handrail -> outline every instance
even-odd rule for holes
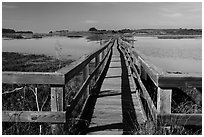
[[[70,79],[84,68],[91,60],[107,48],[111,46],[109,45],[113,42],[112,41],[111,39],[105,46],[99,49],[98,49],[90,54],[85,56],[79,60],[70,64],[59,70],[57,72],[65,75],[65,83],[70,80]]]
[[[3,71],[2,74],[2,83],[17,84],[52,84],[61,85],[65,83],[64,79],[64,75],[60,73],[46,72],[17,72],[7,71]]]
[[[110,56],[110,53],[111,47],[108,52],[104,58],[98,65],[92,73],[92,74],[89,75],[89,76],[84,83],[77,93],[74,97],[69,107],[68,106],[68,110],[69,112],[73,111],[74,108],[77,103],[82,95],[84,91],[88,85],[91,80],[97,72],[100,67],[101,67],[104,62],[106,58],[106,57]]]
[[[112,40],[110,40],[101,48],[96,50],[89,55],[86,55],[85,58],[86,59],[82,58],[81,59],[74,62],[69,65],[66,66],[55,72],[21,72],[7,71],[3,71],[2,74],[2,83],[19,84],[51,84],[60,85],[64,84],[80,71],[84,68],[84,66],[88,64],[96,55],[100,53],[105,49],[111,44]]]
[[[12,122],[44,122],[48,123],[46,122],[59,123],[64,123],[66,122],[64,118],[65,118],[65,112],[61,111],[63,112],[59,112],[43,111],[2,111],[2,121],[5,122],[9,122],[7,121]]]
[[[130,50],[131,46],[126,44],[126,46],[120,46],[123,51],[124,56],[126,56],[128,63],[132,70],[133,75],[136,79],[136,82],[138,87],[142,92],[142,97],[146,100],[148,107],[149,110],[154,121],[155,119],[159,124],[168,125],[174,124],[179,125],[195,125],[199,126],[202,125],[202,114],[181,114],[171,113],[172,88],[185,87],[192,86],[198,88],[202,87],[202,79],[203,78],[198,75],[194,75],[192,76],[188,75],[172,74],[168,74],[160,71],[160,72],[155,69],[151,64],[149,65],[139,54],[133,55],[132,51]],[[148,92],[143,83],[147,80],[144,75],[144,81],[141,81],[141,78],[144,73],[149,76],[149,77],[153,83],[154,83],[157,90],[156,92],[157,100],[157,107],[155,107],[153,102],[150,96],[149,97],[150,92]],[[140,74],[138,72],[141,66],[146,69],[142,71],[143,74]],[[138,59],[135,63],[135,58]],[[159,77],[154,77],[157,75]],[[139,59],[139,64],[138,62]]]
[[[144,68],[145,73],[149,75],[149,76],[152,80],[156,86],[163,88],[183,87],[189,86],[196,87],[202,87],[202,75],[192,74],[170,74],[162,70],[155,66],[151,63],[143,58],[137,51],[132,51],[132,55],[137,59],[140,65],[140,70],[142,65],[143,70]],[[127,42],[121,41],[122,45],[123,44],[127,46],[124,46],[130,49],[132,46],[128,43]]]
[[[156,121],[156,116],[157,112],[156,108],[148,92],[147,91],[147,90],[143,84],[141,79],[137,71],[137,70],[134,65],[129,54],[128,55],[127,49],[123,48],[125,47],[120,47],[120,49],[122,52],[124,56],[129,62],[129,64],[133,71],[133,75],[137,80],[137,84],[138,82],[137,86],[140,86],[137,88],[140,88],[142,92],[143,96],[147,102],[151,115],[154,121],[155,119]]]
[[[4,111],[2,116],[3,122],[45,122],[52,123],[51,128],[53,135],[59,132],[59,126],[54,124],[64,123],[67,124],[70,115],[78,104],[82,106],[82,112],[87,101],[92,95],[89,91],[88,85],[90,84],[91,80],[95,77],[95,82],[97,83],[102,81],[102,74],[104,75],[105,71],[107,68],[107,62],[109,62],[112,54],[112,48],[114,44],[115,39],[110,39],[104,46],[87,55],[82,56],[80,59],[62,68],[55,72],[8,72],[6,71],[2,73],[2,83],[13,84],[46,84],[50,85],[51,93],[51,112],[45,111]],[[65,87],[68,81],[78,74],[83,70],[83,83],[80,89],[76,93],[71,102],[68,106],[65,106]],[[95,57],[95,69],[89,76],[89,64]],[[99,86],[98,84],[93,86]],[[100,59],[100,54],[102,58]]]

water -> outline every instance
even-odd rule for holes
[[[158,39],[155,37],[135,37],[136,42],[135,40],[134,46],[134,50],[136,50],[140,52],[144,58],[151,62],[154,65],[160,69],[167,72],[179,72],[188,74],[191,73],[201,74],[202,72],[202,39]]]
[[[154,37],[135,37],[136,42],[134,44],[134,49],[140,52],[144,58],[150,61],[154,65],[160,69],[169,72],[195,73],[202,74],[202,39],[158,39]],[[45,37],[47,38],[38,39],[6,40],[2,39],[2,51],[13,52],[25,53],[38,54],[43,54],[55,57],[57,58],[76,59],[97,49],[101,46],[96,42],[89,42],[84,38],[75,39],[71,39],[66,37]]]
[[[44,37],[46,38],[38,39],[22,39],[16,40],[18,39],[11,40],[7,40],[3,39],[2,42],[2,51],[11,52],[25,53],[32,54],[42,54],[55,57],[55,58],[64,59],[77,59],[82,56],[82,55],[87,54],[99,48],[100,48],[100,44],[97,42],[89,41],[88,43],[88,40],[84,38],[79,38],[73,39],[65,37]]]

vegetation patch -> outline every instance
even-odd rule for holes
[[[16,71],[33,72],[53,72],[71,63],[73,61],[71,60],[62,60],[56,59],[52,57],[44,55],[26,54],[17,53],[11,52],[2,52],[2,71]]]

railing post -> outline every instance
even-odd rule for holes
[[[147,74],[146,70],[142,67],[141,68],[141,77],[142,79],[147,80]]]
[[[64,91],[63,86],[59,86],[61,87],[54,85],[52,85],[51,88],[51,111],[55,112],[59,111],[63,111],[64,103],[64,93],[63,93]],[[62,132],[59,124],[52,124],[51,127],[51,133],[56,135],[57,134],[61,134],[61,132]]]
[[[158,86],[157,95],[157,114],[161,115],[166,114],[171,114],[171,104],[172,94],[172,90],[166,89],[160,89]],[[157,126],[158,126],[167,132],[170,132],[170,126],[166,126],[163,124],[166,124],[162,122],[166,120],[162,119],[160,119],[157,115],[157,122],[156,120]]]
[[[89,75],[89,64],[87,64],[83,70],[83,81],[85,82]],[[88,85],[86,90],[85,93],[86,91],[85,98],[88,96],[89,92],[89,85]]]
[[[102,61],[105,56],[105,48],[102,52],[102,55],[101,59]]]
[[[95,58],[95,67],[97,67],[97,66],[100,62],[100,54],[98,54]],[[95,79],[96,80],[97,80],[99,72],[99,70],[96,74]]]
[[[157,93],[157,110],[158,114],[171,114],[171,104],[172,94],[172,90],[170,89],[166,90],[168,89],[164,89],[158,88]]]

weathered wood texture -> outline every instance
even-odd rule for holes
[[[89,64],[87,64],[84,69],[83,72],[83,81],[85,82],[89,76]],[[85,99],[89,94],[89,85],[87,85],[87,87],[85,91],[86,96],[85,94],[84,97]]]
[[[63,105],[64,101],[64,98],[63,87],[53,87],[55,86],[51,87],[51,111],[56,112],[58,112],[63,111],[64,103]],[[52,134],[60,134],[61,130],[60,132],[60,126],[56,124],[52,124],[51,126],[51,130]]]
[[[66,122],[65,117],[65,113],[64,111],[58,112],[42,111],[2,111],[2,122],[40,122],[57,123],[64,123]]]
[[[166,90],[158,88],[157,93],[157,112],[160,114],[171,114],[171,108],[172,94],[172,90]]]
[[[97,55],[95,58],[95,67],[97,67],[100,62],[100,55]],[[100,73],[98,69],[95,76],[95,80],[97,80],[99,73]]]
[[[50,84],[61,85],[65,83],[64,79],[64,75],[59,73],[55,73],[41,72],[4,72],[6,71],[2,72],[2,83],[17,84]]]

